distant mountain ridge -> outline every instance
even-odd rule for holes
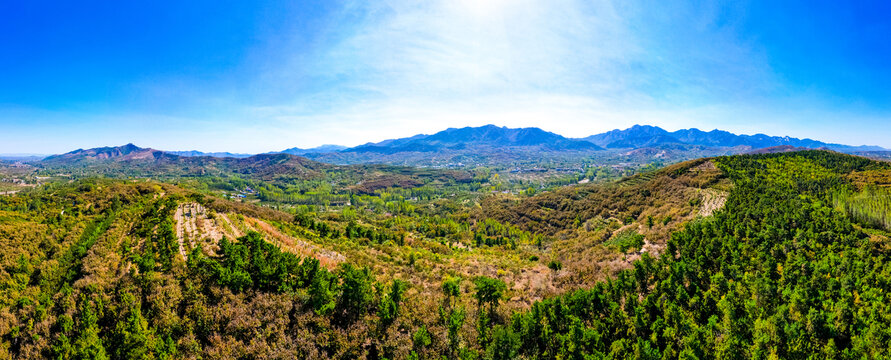
[[[122,146],[80,149],[65,154],[48,156],[39,163],[49,166],[68,164],[90,164],[107,160],[114,162],[152,160],[156,166],[211,167],[238,171],[252,169],[251,162],[267,163],[266,168],[273,168],[274,162],[291,163],[281,169],[290,174],[297,167],[312,169],[321,168],[321,163],[336,164],[385,164],[409,166],[453,166],[460,167],[470,164],[503,165],[532,164],[549,159],[563,160],[587,157],[598,153],[608,157],[633,157],[641,161],[648,159],[686,159],[696,156],[716,156],[746,153],[764,149],[768,151],[789,151],[793,149],[825,149],[854,154],[872,153],[871,157],[887,150],[877,146],[856,146],[827,143],[815,140],[763,135],[739,135],[721,130],[704,131],[694,128],[670,132],[656,126],[638,125],[622,130],[618,129],[582,138],[570,138],[537,128],[512,128],[486,125],[478,127],[451,128],[432,134],[423,134],[362,145],[350,148],[336,145],[326,145],[309,149],[294,148],[258,155],[239,154],[226,152],[206,153],[195,151],[164,151],[127,144]],[[140,166],[148,166],[146,161],[142,161]]]
[[[172,174],[181,173],[202,175],[209,172],[216,173],[223,171],[242,174],[251,174],[270,178],[283,175],[298,176],[305,178],[321,177],[321,170],[334,167],[331,165],[318,162],[299,156],[283,153],[253,155],[246,157],[182,156],[150,148],[141,148],[131,143],[121,146],[80,149],[63,154],[46,157],[37,163],[46,167],[63,167],[72,165],[98,168],[119,167],[124,166],[154,172],[159,171]]]
[[[195,150],[188,151],[163,151],[166,153],[186,157],[195,157],[206,156],[220,158],[230,157],[233,158],[245,158],[253,156],[254,154],[233,153],[229,152],[203,152]]]
[[[48,156],[41,161],[49,163],[58,162],[76,162],[102,160],[125,160],[156,159],[165,156],[177,156],[175,155],[168,155],[162,151],[150,148],[142,148],[130,143],[125,145],[114,147],[103,147],[87,149],[79,149],[63,154]]]
[[[272,153],[285,153],[289,154],[302,156],[308,154],[321,154],[335,152],[343,150],[349,148],[345,146],[329,144],[325,144],[317,147],[305,149],[299,148],[297,147],[291,148],[277,152]]]
[[[665,146],[670,144],[681,145],[693,145],[721,148],[745,147],[756,149],[784,146],[813,149],[822,148],[845,152],[882,151],[887,149],[876,146],[855,146],[822,142],[817,140],[765,135],[766,134],[740,135],[717,129],[708,132],[693,128],[670,132],[659,127],[647,125],[636,125],[623,130],[618,129],[582,138],[569,138],[537,128],[511,128],[487,125],[479,127],[451,128],[429,135],[421,134],[405,138],[391,139],[375,143],[369,143],[351,148],[339,150],[341,152],[394,154],[404,152],[429,152],[455,150],[470,150],[481,147],[538,147],[549,151],[576,150],[633,149]]]
[[[304,149],[296,147],[283,150],[264,153],[265,154],[275,154],[282,153],[300,156],[311,154],[321,154],[339,151],[349,148],[348,147],[339,145],[326,144],[318,147]],[[258,154],[235,153],[227,152],[203,152],[195,150],[191,150],[189,151],[164,151],[165,153],[175,155],[186,157],[198,157],[205,156],[219,158],[249,158]]]
[[[880,151],[885,149],[877,146],[856,146],[828,143],[810,139],[802,139],[789,137],[771,136],[763,134],[747,135],[739,135],[718,129],[707,132],[695,128],[678,130],[670,132],[656,126],[644,125],[635,125],[630,128],[622,130],[618,129],[603,133],[582,138],[605,148],[614,149],[652,147],[668,144],[679,144],[698,145],[714,147],[728,147],[745,146],[755,149],[783,146],[787,146],[814,149],[823,148],[845,152],[868,151]]]
[[[386,140],[378,143],[370,143],[343,150],[341,152],[355,152],[359,153],[368,152],[391,154],[401,152],[430,152],[446,150],[472,150],[479,147],[501,148],[506,147],[538,147],[549,150],[601,150],[598,145],[588,142],[569,138],[537,128],[515,128],[499,127],[492,124],[479,127],[449,128],[431,135],[417,135],[406,138]]]

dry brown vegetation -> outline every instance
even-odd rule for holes
[[[562,261],[563,269],[548,279],[555,291],[562,292],[577,288],[585,288],[620,270],[629,268],[634,260],[639,259],[642,248],[654,255],[659,254],[670,233],[698,216],[707,216],[722,206],[730,183],[708,158],[671,165],[656,172],[636,175],[614,184],[596,184],[573,186],[523,199],[509,196],[493,196],[484,200],[475,217],[489,217],[516,225],[529,231],[548,234],[556,240],[546,245],[548,257]],[[627,232],[634,232],[644,236],[644,246],[634,248],[625,253],[604,245],[616,236]]]

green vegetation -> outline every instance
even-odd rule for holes
[[[828,205],[835,191],[846,187],[842,176],[851,171],[888,166],[850,157],[820,152],[792,154],[720,158],[719,164],[737,184],[724,209],[712,218],[694,222],[672,236],[666,251],[658,260],[645,255],[631,270],[620,272],[615,279],[587,289],[533,304],[531,311],[514,317],[499,334],[513,347],[507,352],[535,358],[574,358],[578,357],[637,358],[873,358],[885,356],[891,337],[887,325],[889,280],[887,255],[882,249],[887,236],[877,245],[849,219]]]
[[[842,209],[853,217],[862,222],[868,223],[873,226],[881,227],[887,230],[891,230],[891,191],[887,188],[882,188],[871,186],[859,192],[855,192],[848,190],[839,191],[834,194],[833,201],[838,208]]]
[[[891,168],[888,164],[827,151],[724,157],[684,162],[610,182],[564,186],[536,184],[480,168],[463,180],[434,170],[408,170],[391,167],[360,174],[315,167],[321,178],[256,176],[264,172],[166,178],[165,182],[125,179],[54,181],[0,199],[0,358],[110,359],[115,358],[563,359],[768,358],[882,358],[891,343],[889,191],[883,182]],[[90,165],[82,165],[83,176],[90,174]]]

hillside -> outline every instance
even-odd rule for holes
[[[81,149],[64,154],[49,156],[41,161],[30,163],[34,166],[45,169],[48,175],[60,171],[85,177],[100,175],[114,177],[123,177],[134,176],[165,179],[179,177],[214,176],[244,176],[261,180],[271,180],[285,178],[300,180],[321,179],[333,174],[360,179],[367,175],[372,176],[376,179],[388,174],[392,176],[407,176],[416,180],[419,173],[421,177],[437,176],[434,171],[382,166],[344,166],[330,165],[287,153],[274,153],[254,155],[243,157],[181,156],[149,148],[141,148],[131,144],[122,146],[97,148],[85,150]],[[441,171],[440,173],[458,180],[467,178],[463,173],[455,171]]]
[[[631,176],[614,183],[582,184],[540,193],[504,193],[455,187],[374,191],[351,196],[347,207],[283,206],[288,198],[274,199],[267,193],[255,204],[224,199],[190,181],[175,185],[147,180],[89,179],[51,183],[0,197],[0,350],[11,357],[97,357],[332,358],[446,358],[458,355],[497,359],[590,357],[617,358],[638,352],[644,358],[708,358],[777,356],[783,358],[819,356],[880,357],[891,335],[882,331],[891,321],[873,314],[887,314],[891,287],[885,270],[891,246],[890,164],[832,152],[807,151],[698,159]],[[231,167],[290,167],[293,157],[281,153]],[[258,181],[260,192],[273,192],[277,186]]]

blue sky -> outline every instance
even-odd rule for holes
[[[891,145],[891,2],[790,1],[713,2],[540,0],[356,1],[87,1],[72,3],[37,1],[0,2],[0,153],[57,153],[74,149],[128,143],[169,150],[260,152],[333,143],[351,145],[469,125],[535,126],[567,136],[579,137],[636,124],[653,124],[672,130],[690,127],[813,138],[835,143]]]

